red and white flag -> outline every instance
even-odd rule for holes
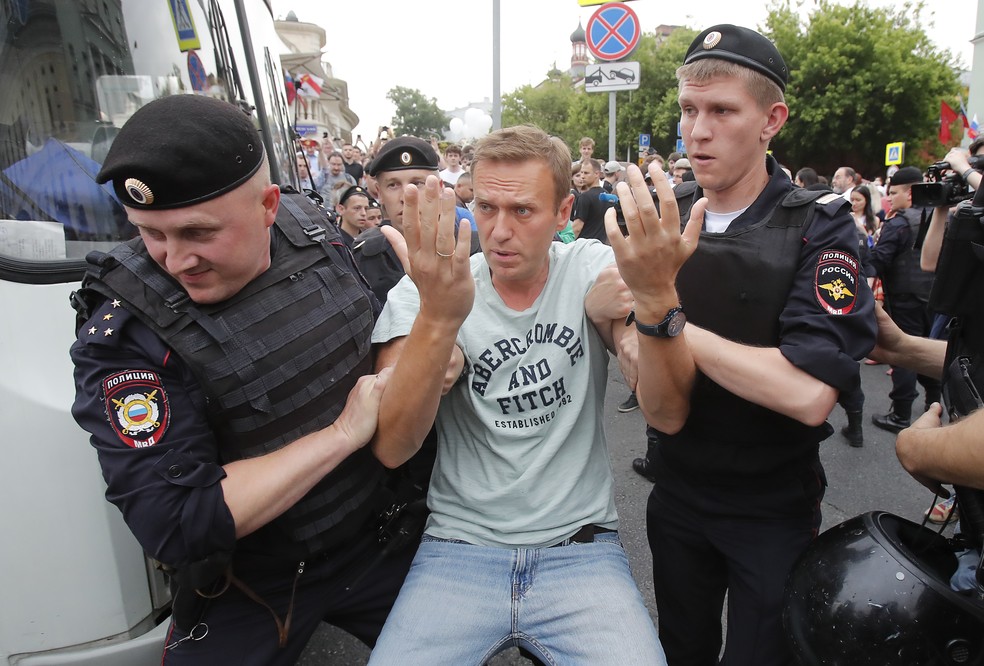
[[[300,85],[297,91],[299,95],[306,97],[315,98],[320,97],[324,80],[309,73],[305,73],[296,78]]]

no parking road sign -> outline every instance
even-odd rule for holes
[[[641,33],[639,20],[634,11],[621,2],[614,2],[605,5],[595,11],[589,20],[586,28],[587,46],[591,53],[600,60],[609,61],[616,61],[627,57],[637,46]]]

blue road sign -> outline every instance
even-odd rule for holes
[[[633,10],[621,2],[613,2],[600,7],[589,19],[586,30],[587,45],[590,52],[600,60],[609,61],[621,60],[633,52],[639,41],[641,32],[639,19]]]
[[[639,134],[639,150],[644,150],[649,148],[650,144],[651,136],[648,134]]]
[[[675,152],[686,153],[686,150],[683,139],[678,138],[676,141]]]

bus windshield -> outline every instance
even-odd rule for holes
[[[160,3],[143,0],[33,0],[7,3],[1,8],[0,71],[3,93],[0,97],[0,273],[9,280],[13,267],[26,274],[39,265],[50,272],[53,265],[75,265],[80,272],[83,258],[91,249],[106,250],[136,234],[110,183],[98,184],[95,177],[120,127],[143,105],[162,96],[181,94],[207,95],[238,103],[248,99],[236,60],[243,60],[242,41],[230,40],[225,14],[236,20],[235,10],[228,0],[168,0]]]

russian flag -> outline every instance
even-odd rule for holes
[[[297,91],[295,82],[288,70],[284,69],[284,75],[286,95],[288,105],[293,104]]]

